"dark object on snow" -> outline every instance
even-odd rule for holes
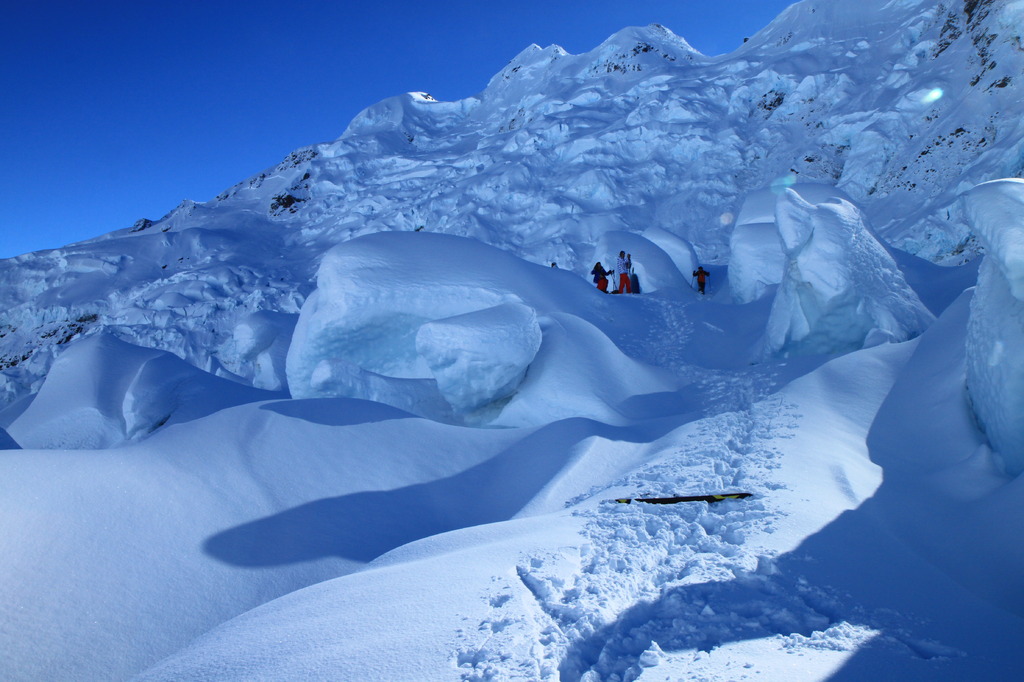
[[[706,281],[710,273],[704,270],[702,266],[699,266],[697,270],[693,272],[693,277],[697,278],[698,290],[700,294],[705,294],[705,289]]]
[[[642,502],[656,504],[671,504],[683,502],[703,501],[709,503],[713,503],[728,499],[742,499],[753,496],[750,492],[735,493],[711,494],[702,495],[682,496],[660,498],[619,498],[614,501],[627,504],[634,502]]]
[[[607,276],[611,274],[611,271],[605,270],[599,260],[595,265],[591,272],[594,276],[594,281],[597,286],[597,288],[603,292],[607,293],[608,281]]]

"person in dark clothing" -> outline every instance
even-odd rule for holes
[[[693,277],[697,278],[698,290],[700,294],[705,294],[705,287],[707,279],[711,274],[705,270],[700,265],[697,270],[693,272]]]
[[[607,294],[608,281],[607,277],[612,272],[605,270],[601,263],[598,260],[591,272],[594,277],[594,281],[598,289]]]

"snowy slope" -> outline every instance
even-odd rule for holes
[[[582,56],[532,45],[474,97],[451,103],[412,93],[370,106],[336,141],[309,147],[205,203],[185,202],[165,217],[74,245],[0,261],[0,678],[13,680],[352,679],[366,680],[977,679],[1012,677],[1024,626],[1024,546],[1018,415],[992,396],[1015,396],[1021,368],[1018,215],[1024,183],[1004,179],[1020,174],[1021,1],[803,0],[729,56],[707,58],[661,27],[626,28]],[[612,266],[619,249],[631,252],[644,294],[602,295],[587,274],[596,260]],[[710,504],[620,504],[615,498],[743,491],[753,497]],[[712,272],[707,296],[687,286],[698,263]]]

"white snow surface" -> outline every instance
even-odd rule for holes
[[[0,261],[0,680],[570,680],[1008,679],[1017,675],[1024,624],[1024,485],[1013,428],[1020,413],[1019,180],[977,184],[1022,174],[1020,99],[1024,3],[802,0],[732,54],[709,59],[660,26],[624,29],[587,54],[529,46],[474,97],[449,103],[415,92],[372,105],[334,142],[307,147],[208,202],[185,201],[165,217],[83,243]],[[632,253],[643,294],[609,295],[595,290],[588,272],[620,250]],[[747,499],[659,505],[615,499],[749,491]],[[713,273],[707,297],[686,286],[698,263]],[[988,251],[976,290],[978,263],[943,268],[894,246],[951,266]],[[769,224],[780,252],[758,254],[766,244]]]
[[[967,340],[967,383],[972,405],[994,448],[1002,458],[1008,471],[1015,475],[1024,472],[1024,180],[1009,179],[985,183],[971,190],[965,197],[968,212],[986,249],[986,256],[980,272],[972,307]]]
[[[730,236],[730,257],[728,275],[730,290],[734,299],[741,304],[758,299],[767,293],[771,287],[782,282],[786,266],[786,254],[776,221],[776,205],[781,201],[785,201],[784,194],[787,189],[797,193],[800,198],[813,205],[840,199],[853,202],[845,193],[830,185],[781,182],[769,188],[750,193],[744,199]]]
[[[903,341],[918,335],[932,322],[933,316],[921,302],[890,255],[869,230],[860,211],[842,198],[814,205],[804,200],[794,190],[786,189],[776,204],[776,225],[786,261],[781,285],[773,301],[764,341],[764,354],[783,356],[843,352],[882,342]]]

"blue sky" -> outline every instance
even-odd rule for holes
[[[157,220],[185,198],[204,202],[239,181],[276,163],[297,147],[335,139],[360,110],[390,95],[425,90],[441,100],[459,99],[480,92],[495,73],[528,44],[559,44],[571,53],[587,52],[622,27],[660,22],[708,55],[730,52],[791,4],[790,0],[549,0],[420,2],[389,0],[374,3],[189,0],[178,2],[83,0],[8,2],[0,31],[0,124],[4,133],[0,140],[0,258],[59,246],[129,226],[142,216]]]

